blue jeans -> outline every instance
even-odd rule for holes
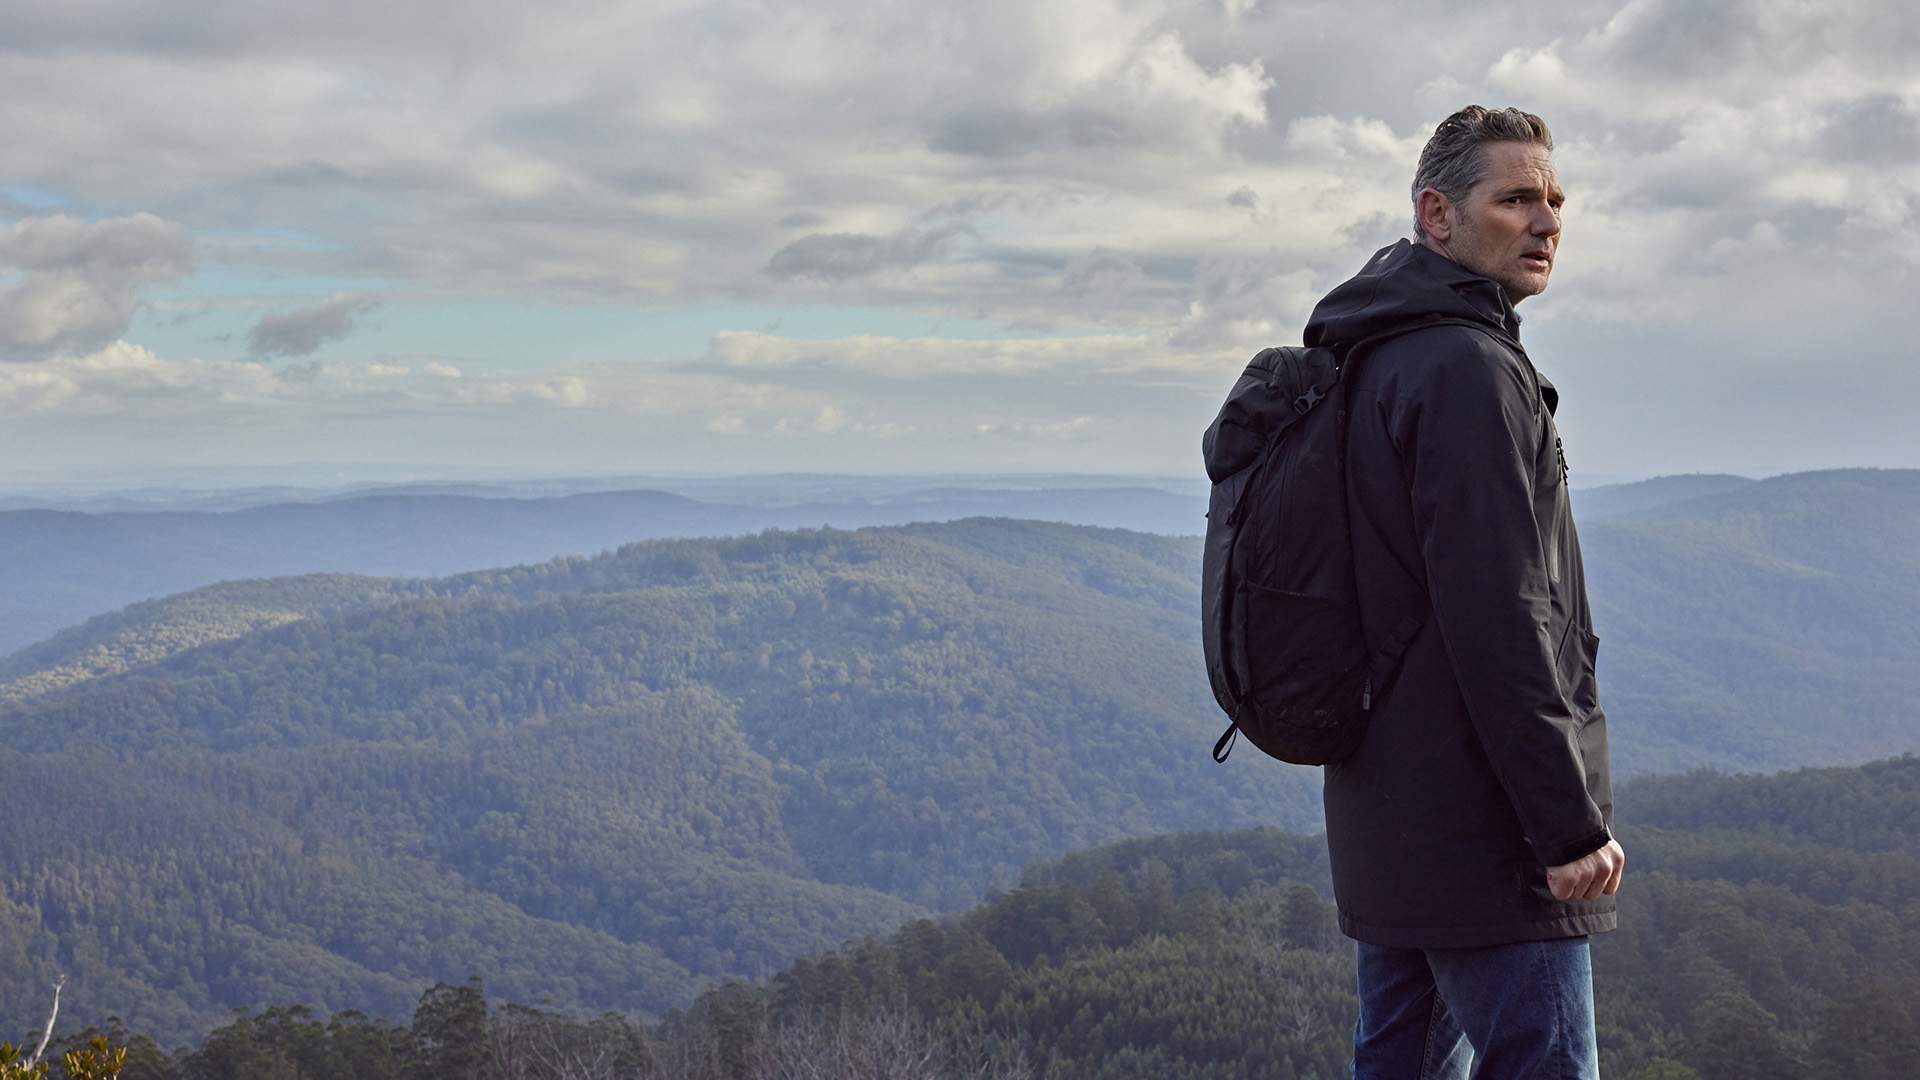
[[[1477,948],[1439,949],[1398,948],[1358,943],[1359,1018],[1355,1028],[1354,1078],[1363,1080],[1598,1080],[1588,938],[1579,937]]]

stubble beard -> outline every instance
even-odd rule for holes
[[[1487,253],[1478,245],[1479,231],[1476,224],[1463,207],[1458,209],[1456,236],[1464,243],[1455,249],[1455,260],[1475,272],[1492,280],[1501,287],[1510,304],[1517,304],[1528,296],[1535,295],[1545,290],[1547,281],[1535,279],[1524,271],[1506,264],[1500,253]]]

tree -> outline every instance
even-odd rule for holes
[[[1699,1004],[1693,1013],[1686,1057],[1705,1080],[1792,1080],[1805,1075],[1804,1065],[1796,1060],[1780,1034],[1777,1019],[1740,990],[1718,992]]]
[[[487,1055],[487,1008],[480,980],[477,975],[461,987],[439,982],[424,992],[415,1011],[412,1030],[416,1065],[422,1075],[440,1077],[479,1077]]]
[[[59,1012],[61,992],[66,982],[64,976],[54,984],[52,1006],[35,1050],[23,1058],[19,1049],[10,1042],[0,1042],[0,1080],[41,1080],[49,1074],[49,1064],[43,1057],[52,1038]],[[65,1052],[62,1061],[70,1080],[113,1080],[118,1077],[126,1061],[127,1048],[110,1046],[105,1036],[95,1036],[81,1049]]]

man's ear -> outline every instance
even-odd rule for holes
[[[1426,235],[1442,244],[1450,240],[1455,221],[1455,209],[1447,197],[1432,187],[1422,188],[1417,197],[1417,211],[1419,220]]]

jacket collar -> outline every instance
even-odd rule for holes
[[[1403,239],[1376,252],[1360,271],[1327,294],[1315,308],[1302,336],[1305,345],[1338,347],[1401,326],[1438,317],[1471,320],[1519,347],[1519,318],[1499,284],[1422,245]]]
[[[1502,287],[1495,281],[1420,243],[1402,239],[1396,247],[1403,244],[1408,248],[1410,257],[1437,281],[1451,289],[1483,319],[1499,327],[1517,343],[1521,319]]]

